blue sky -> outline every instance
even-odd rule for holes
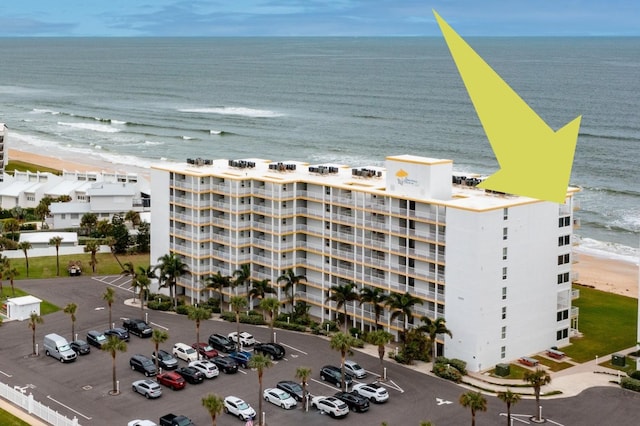
[[[199,0],[3,0],[0,5],[0,37],[45,36],[297,36],[440,36],[432,12],[433,8],[463,36],[640,36],[640,1],[636,0]]]

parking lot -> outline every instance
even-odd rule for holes
[[[129,358],[138,352],[149,356],[154,348],[150,339],[142,339],[132,335],[126,353],[117,353],[117,375],[120,385],[121,395],[111,396],[111,356],[92,347],[92,352],[69,364],[63,364],[41,353],[39,357],[31,357],[31,331],[26,321],[6,323],[2,326],[2,346],[0,350],[0,380],[34,395],[36,399],[71,418],[75,416],[81,425],[125,425],[134,418],[157,420],[166,413],[184,414],[200,425],[211,424],[210,416],[201,404],[201,398],[211,392],[222,396],[234,395],[245,400],[258,410],[258,380],[256,371],[241,369],[234,375],[222,374],[199,385],[188,384],[184,390],[174,391],[163,387],[163,395],[154,401],[132,392],[131,383],[145,376],[129,369]],[[458,397],[467,390],[456,385],[386,361],[388,376],[392,381],[387,386],[391,398],[384,404],[373,404],[367,413],[350,413],[345,420],[335,420],[354,425],[373,426],[385,421],[390,425],[418,425],[421,420],[430,420],[437,426],[469,424],[470,412],[459,405]],[[108,284],[116,289],[117,300],[112,309],[113,321],[119,326],[124,318],[140,317],[140,309],[122,303],[131,297],[128,277],[74,277],[54,280],[20,281],[18,287],[62,307],[71,301],[78,305],[76,331],[82,339],[90,329],[105,330],[108,326],[108,309],[101,296]],[[307,334],[277,330],[276,339],[287,351],[286,356],[264,372],[264,388],[273,387],[279,380],[295,380],[296,367],[309,366],[313,373],[308,388],[313,395],[333,395],[339,389],[320,380],[319,371],[324,364],[340,365],[340,353],[330,350],[328,340]],[[553,418],[558,425],[592,424],[599,417],[609,425],[613,419],[621,419],[617,424],[628,424],[638,414],[639,398],[617,389],[589,390],[577,398],[543,400],[546,417]],[[195,323],[184,316],[163,312],[147,311],[150,325],[167,330],[170,338],[160,347],[169,351],[175,342],[191,344],[196,340]],[[262,402],[268,425],[323,425],[333,420],[312,409],[306,414],[302,409],[287,410]],[[36,341],[41,347],[44,334],[55,332],[69,338],[71,333],[71,317],[61,311],[44,317],[45,322],[37,327]],[[477,425],[492,425],[504,422],[504,403],[488,395],[488,411],[477,415]],[[211,319],[201,325],[200,335],[203,342],[212,333],[228,334],[236,329],[235,324]],[[371,382],[379,371],[378,358],[355,350],[352,357],[369,372],[369,377],[360,381]],[[269,328],[243,325],[241,330],[250,332],[259,341],[269,341]],[[524,398],[513,410],[518,413],[535,413],[534,400]],[[221,413],[217,425],[244,425],[239,419]],[[619,405],[621,394],[628,404],[630,399],[635,401],[633,408],[621,410]],[[608,400],[619,409],[598,409],[598,405],[606,406]]]

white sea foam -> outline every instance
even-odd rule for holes
[[[218,107],[214,108],[204,108],[182,109],[178,111],[186,112],[227,115],[235,115],[256,118],[271,118],[284,116],[284,114],[269,110],[264,110],[241,107]]]
[[[44,114],[59,115],[60,113],[60,112],[52,110],[34,108],[31,113]]]
[[[182,136],[182,139],[185,140],[191,140],[195,138],[187,136],[186,136]]]
[[[111,119],[112,120],[110,120],[112,124],[117,124],[121,125],[126,124],[128,123],[125,121],[123,121]]]
[[[636,247],[631,247],[616,243],[599,241],[591,238],[583,238],[577,237],[579,243],[574,250],[579,253],[581,252],[590,255],[629,262],[636,264],[639,264],[640,258],[640,248]]]
[[[165,142],[153,141],[146,140],[144,143],[146,145],[163,145],[164,143]]]
[[[213,135],[220,135],[222,132],[223,131],[215,130],[210,130],[209,133]]]
[[[98,124],[86,123],[77,123],[63,122],[59,122],[56,124],[63,126],[69,127],[77,129],[88,130],[107,133],[113,133],[120,132],[120,130],[109,125]]]

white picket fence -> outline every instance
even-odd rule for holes
[[[32,394],[27,395],[19,390],[15,389],[4,383],[0,382],[0,397],[23,409],[29,413],[29,414],[39,418],[43,421],[54,426],[79,426],[77,418],[69,419],[65,416],[39,402],[34,399]]]

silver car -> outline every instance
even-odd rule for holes
[[[162,395],[162,391],[160,385],[154,381],[146,379],[144,380],[140,380],[133,382],[132,387],[133,391],[140,394],[145,396],[147,399],[160,397]]]

